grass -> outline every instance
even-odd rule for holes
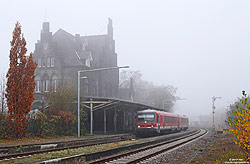
[[[238,147],[238,146],[234,144],[234,138],[231,134],[225,133],[224,134],[218,135],[217,136],[215,143],[210,147],[208,153],[205,153],[198,157],[193,159],[190,163],[209,164],[213,164],[217,163],[218,164],[222,164],[232,162],[247,162],[247,157],[243,150]]]
[[[122,146],[133,144],[141,142],[146,142],[141,140],[140,141],[134,140],[136,141],[125,141],[113,143],[100,145],[87,147],[76,149],[68,149],[63,151],[51,152],[52,153],[34,155],[30,157],[21,159],[14,159],[6,161],[1,161],[0,163],[3,164],[22,163],[33,163],[46,160],[60,158],[75,155],[80,154],[84,154],[96,152],[105,150]]]
[[[32,142],[47,141],[55,139],[64,139],[75,138],[75,136],[55,136],[51,137],[29,137],[17,138],[5,139],[1,139],[0,141],[0,145],[16,144],[21,144],[25,143]]]

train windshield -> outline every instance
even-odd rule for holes
[[[138,117],[137,124],[154,124],[155,120],[155,116],[152,112],[152,114],[138,114]]]

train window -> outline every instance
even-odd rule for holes
[[[160,116],[161,120],[161,123],[163,123],[162,115]]]
[[[154,114],[138,114],[138,124],[152,124],[156,121],[155,120]]]

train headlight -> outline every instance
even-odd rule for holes
[[[139,128],[141,127],[139,126],[138,126]]]
[[[153,126],[154,125],[150,126],[153,127]]]

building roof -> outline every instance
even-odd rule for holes
[[[84,61],[87,59],[93,60],[101,58],[99,57],[100,53],[102,53],[106,44],[107,35],[101,35],[85,36],[81,36],[78,34],[75,36],[67,32],[62,29],[59,29],[52,37],[52,42],[55,42],[57,46],[57,50],[59,55],[63,58],[64,65],[69,66],[74,66],[85,65]]]

